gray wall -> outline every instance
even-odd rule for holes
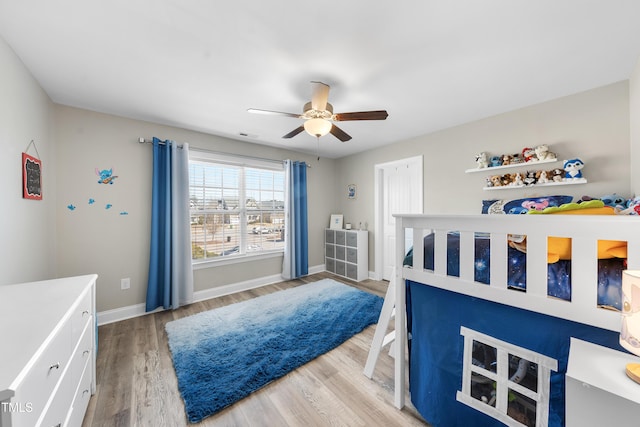
[[[374,214],[374,165],[422,154],[424,159],[424,212],[428,214],[480,213],[482,199],[496,199],[555,194],[567,194],[578,198],[584,195],[599,196],[614,192],[630,197],[629,83],[625,81],[502,114],[344,158],[338,160],[338,194],[342,194],[340,206],[347,222],[369,221],[369,231],[373,230]],[[482,150],[496,154],[518,152],[524,147],[536,146],[543,143],[549,144],[561,159],[580,157],[586,164],[583,172],[590,183],[583,185],[488,191],[482,189],[486,174],[464,174],[465,169],[475,168],[474,155]],[[375,240],[370,233],[369,270],[375,271],[374,256]],[[358,200],[349,200],[346,196],[347,184],[357,184]]]
[[[631,191],[636,195],[640,195],[640,58],[639,58],[632,73],[629,84],[630,102],[630,138],[631,142],[630,146],[631,152],[630,160],[631,166]]]
[[[53,104],[8,45],[0,37],[0,204],[2,211],[0,225],[0,285],[53,278],[56,274],[55,243],[56,164],[52,114]],[[22,199],[21,153],[26,150],[31,140],[35,142],[43,168],[43,201]],[[36,156],[35,150],[32,146],[27,153]]]
[[[149,139],[153,136],[188,143],[193,147],[280,160],[288,158],[305,161],[312,166],[308,171],[310,256],[309,261],[310,267],[324,264],[322,245],[324,228],[328,223],[330,214],[337,208],[337,200],[329,189],[334,187],[335,160],[322,159],[318,162],[315,157],[170,127],[57,105],[55,109],[56,134],[55,138],[58,142],[58,202],[56,211],[59,236],[57,261],[61,277],[93,272],[99,274],[97,301],[101,311],[143,303],[145,299],[149,252],[152,156],[152,146],[136,142],[140,136]],[[276,258],[194,270],[195,291],[199,291],[267,276],[277,275],[281,272],[282,256]],[[118,176],[113,185],[98,184],[95,169],[113,169],[113,174]],[[131,278],[131,289],[120,290],[120,278]],[[77,207],[72,211],[67,208],[70,203]],[[90,198],[96,200],[92,206],[87,203]],[[107,203],[114,206],[110,209],[104,209]],[[119,215],[124,210],[129,215]]]

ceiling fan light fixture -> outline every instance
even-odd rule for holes
[[[331,122],[321,118],[313,118],[305,121],[304,128],[306,132],[313,136],[320,137],[325,135],[329,133],[332,126]]]

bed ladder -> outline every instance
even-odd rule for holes
[[[395,266],[392,272],[391,277],[385,297],[368,356],[364,371],[364,375],[371,380],[373,372],[379,356],[382,350],[387,344],[391,343],[389,351],[390,356],[395,357],[395,347],[394,343],[395,337],[395,330],[386,334],[389,325],[395,314],[395,300],[396,296],[395,285]]]

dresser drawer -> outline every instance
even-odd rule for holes
[[[91,395],[91,373],[90,364],[85,364],[84,370],[83,370],[80,382],[75,394],[73,402],[71,406],[71,412],[67,424],[68,427],[81,427],[84,417]]]
[[[78,340],[86,325],[92,317],[92,296],[91,289],[88,289],[80,301],[71,314],[72,334],[72,340],[74,343]]]
[[[42,417],[41,422],[37,425],[44,427],[65,426],[65,421],[71,405],[73,397],[73,385],[70,378],[69,371],[66,371],[55,393],[52,397],[49,405]]]
[[[42,353],[18,387],[12,401],[17,403],[30,404],[32,410],[15,414],[15,426],[35,426],[37,419],[44,410],[51,395],[66,369],[71,355],[71,326],[69,322],[65,322]]]
[[[72,355],[69,369],[73,384],[78,384],[78,383],[87,363],[91,359],[93,352],[93,345],[92,334],[93,322],[88,322],[84,330],[81,338],[77,346],[75,351]]]

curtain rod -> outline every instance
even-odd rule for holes
[[[228,153],[195,147],[189,146],[190,150],[222,155],[233,156],[252,160],[256,160],[277,163],[283,164],[285,160],[279,160],[264,158],[257,157],[238,154]],[[137,141],[142,144],[145,143],[151,144],[154,141],[147,140],[141,137]],[[182,145],[178,145],[179,148],[182,148]],[[165,144],[162,141],[161,144]],[[306,165],[309,167],[311,165]]]

